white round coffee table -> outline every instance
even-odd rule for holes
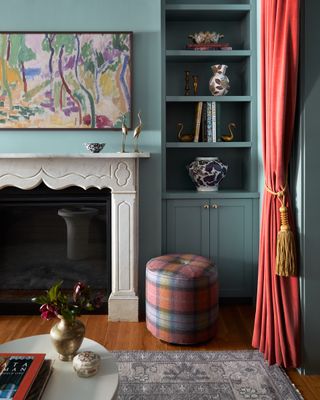
[[[70,400],[103,400],[116,399],[119,382],[119,377],[117,365],[111,354],[100,344],[90,339],[85,338],[79,351],[92,351],[99,354],[101,358],[101,362],[99,370],[95,376],[88,378],[79,378],[72,367],[72,362],[64,362],[59,360],[51,342],[50,335],[45,334],[43,335],[37,335],[11,341],[0,345],[0,353],[10,352],[21,353],[45,353],[47,359],[53,359],[54,361],[52,374],[48,382],[42,397],[43,400],[61,400],[65,399]]]

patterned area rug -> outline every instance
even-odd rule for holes
[[[165,352],[155,351],[151,352],[139,351],[116,351],[112,352],[118,363],[120,377],[119,400],[137,399],[160,400],[194,400],[242,400],[246,399],[269,400],[299,400],[304,399],[297,391],[283,370],[277,366],[268,366],[259,352],[249,350],[247,351],[222,351],[218,352],[196,351],[169,351]]]

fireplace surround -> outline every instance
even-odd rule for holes
[[[112,321],[138,321],[138,221],[139,179],[139,160],[151,157],[149,153],[110,153],[88,154],[33,154],[12,153],[0,155],[0,189],[10,186],[28,190],[36,187],[42,182],[51,189],[57,190],[72,186],[77,186],[86,190],[91,187],[101,188],[109,188],[111,193],[111,293],[108,303],[108,318]]]

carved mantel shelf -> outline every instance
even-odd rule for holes
[[[151,157],[149,153],[110,153],[60,154],[0,153],[0,189],[9,186],[13,186],[27,190],[33,189],[42,182],[51,189],[58,190],[70,186],[76,186],[86,189],[92,187],[101,188],[110,188],[112,200],[111,205],[112,237],[112,263],[111,267],[112,283],[112,292],[109,299],[109,320],[117,320],[138,321],[138,299],[137,295],[138,277],[138,204],[139,182],[139,159]]]

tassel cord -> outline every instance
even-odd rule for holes
[[[280,230],[277,236],[276,268],[276,275],[288,277],[297,275],[296,254],[295,242],[293,233],[290,227],[287,208],[285,204],[285,194],[287,187],[287,182],[280,191],[276,192],[272,191],[265,183],[266,190],[271,194],[277,197],[281,205],[279,210],[280,212]]]

